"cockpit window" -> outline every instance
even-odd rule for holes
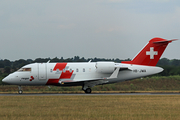
[[[30,73],[31,69],[32,68],[21,68],[17,71],[20,72],[29,71]]]

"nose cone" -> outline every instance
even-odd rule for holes
[[[3,83],[10,84],[10,79],[7,77],[9,76],[6,77],[3,79],[2,80]]]
[[[5,82],[5,78],[1,80],[3,81],[2,82],[4,83]]]
[[[2,80],[3,83],[8,84],[13,84],[14,80],[13,77],[14,79],[14,75],[10,74],[8,76],[3,79]]]

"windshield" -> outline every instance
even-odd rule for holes
[[[17,71],[20,72],[29,71],[30,73],[31,69],[32,68],[21,68]]]

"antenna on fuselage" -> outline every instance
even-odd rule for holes
[[[87,63],[89,63],[93,60],[89,60],[89,62]]]
[[[47,63],[49,63],[51,61],[49,60]]]

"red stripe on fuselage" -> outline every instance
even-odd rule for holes
[[[64,68],[65,70],[66,65],[68,64],[66,63],[57,63],[54,68],[53,71],[56,71],[58,68],[61,72]]]
[[[45,84],[48,85],[57,85],[59,81],[59,79],[49,79],[47,83]]]
[[[74,71],[72,69],[72,72],[68,71],[70,70],[65,70],[67,71],[61,73],[60,78],[54,79],[49,79],[47,83],[45,84],[48,85],[57,85],[58,84],[60,79],[70,79]],[[67,63],[57,63],[54,68],[53,71],[56,71],[58,68],[61,72],[62,71],[66,68]]]
[[[60,79],[70,79],[73,73],[73,70],[71,73],[68,69],[66,72],[62,72],[62,75],[61,73]]]

